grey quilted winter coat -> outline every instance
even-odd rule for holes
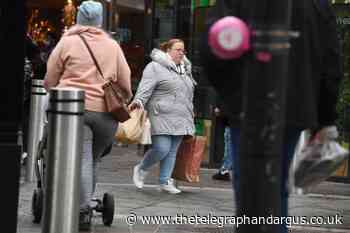
[[[194,87],[196,83],[191,74],[191,62],[185,57],[180,67],[176,66],[168,54],[158,49],[154,49],[151,54],[152,61],[144,69],[142,78],[134,98],[134,101],[141,102],[147,111],[151,124],[151,135],[194,135],[194,123],[193,100]]]

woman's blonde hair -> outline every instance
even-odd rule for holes
[[[160,44],[160,49],[165,52],[169,51],[167,50],[170,49],[171,49],[175,43],[183,43],[184,45],[184,41],[182,39],[174,38],[172,39],[171,39],[167,41]]]

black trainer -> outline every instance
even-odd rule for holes
[[[80,210],[79,223],[79,231],[89,231],[91,228],[92,210],[93,209],[89,208],[85,210]]]
[[[212,179],[216,180],[229,181],[231,180],[230,175],[228,171],[218,171],[217,173],[212,176]]]

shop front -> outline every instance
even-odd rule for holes
[[[203,166],[216,167],[220,164],[223,156],[224,146],[224,126],[222,118],[214,116],[213,111],[215,107],[220,105],[220,100],[218,100],[215,91],[203,76],[199,60],[199,38],[204,29],[204,24],[208,14],[209,9],[215,5],[217,1],[213,0],[155,0],[147,2],[152,2],[153,10],[152,14],[151,35],[152,40],[150,48],[158,46],[160,42],[172,37],[178,37],[184,39],[187,51],[187,55],[193,63],[193,73],[195,78],[199,84],[196,89],[194,102],[195,103],[197,134],[207,137],[207,145],[203,162]],[[348,93],[350,88],[349,73],[349,64],[350,59],[349,52],[350,39],[349,35],[350,15],[350,1],[346,0],[332,0],[333,5],[337,18],[337,23],[339,31],[339,36],[342,45],[344,65],[344,73],[345,79],[342,89],[340,104],[344,104],[338,109],[343,108],[339,113],[341,113],[340,121],[344,122],[339,127],[342,132],[342,139],[345,145],[349,145],[350,139],[350,101],[344,101],[347,103],[342,103],[342,99],[350,100],[350,95]],[[346,160],[343,165],[333,176],[337,179],[350,180],[350,171],[349,173],[350,160]],[[146,50],[147,55],[149,50]]]
[[[214,116],[214,108],[221,104],[214,90],[203,76],[199,60],[199,38],[204,29],[204,25],[209,9],[215,5],[216,0],[98,0],[104,4],[104,27],[120,44],[125,54],[132,71],[133,90],[135,91],[140,80],[143,69],[150,60],[149,55],[152,49],[164,41],[174,37],[184,39],[187,55],[193,64],[193,74],[198,84],[196,88],[194,101],[195,107],[197,134],[207,137],[206,149],[202,166],[215,167],[219,166],[223,156],[224,146],[224,126],[222,118]],[[39,43],[44,42],[48,34],[53,33],[59,37],[66,29],[74,24],[77,7],[82,1],[78,0],[28,0],[26,4],[27,16],[27,32]],[[349,77],[349,49],[350,41],[349,34],[350,16],[349,1],[343,0],[332,0],[337,16],[337,23],[344,53],[344,71],[345,77]],[[350,102],[343,105],[343,123],[341,128],[345,143],[350,141],[350,122],[350,109]],[[335,177],[350,179],[349,164],[347,160],[342,167],[335,173]],[[350,82],[343,84],[344,91],[350,89]]]
[[[153,48],[158,47],[163,42],[171,38],[179,38],[184,39],[187,55],[193,64],[193,73],[194,77],[199,84],[196,88],[194,101],[195,107],[197,134],[207,137],[207,142],[204,155],[203,166],[207,166],[211,167],[218,166],[223,156],[223,140],[224,130],[221,122],[217,120],[213,113],[216,103],[216,95],[213,89],[203,77],[199,63],[199,55],[198,47],[199,37],[204,25],[204,21],[209,8],[215,4],[215,0],[195,0],[191,1],[187,0],[155,0],[135,1],[131,4],[125,3],[129,1],[115,0],[117,7],[114,9],[115,15],[114,19],[115,37],[122,45],[128,61],[133,71],[133,88],[135,92],[142,74],[143,68],[150,60],[149,55]],[[130,8],[137,5],[138,7]]]
[[[131,69],[133,90],[135,91],[141,78],[143,69],[150,60],[149,55],[152,49],[159,46],[160,42],[176,37],[183,39],[186,45],[187,55],[193,63],[193,74],[198,83],[195,94],[195,105],[197,134],[207,137],[207,144],[203,164],[205,166],[216,166],[220,161],[223,154],[223,128],[213,115],[213,110],[216,104],[215,91],[201,77],[198,55],[198,39],[204,23],[206,13],[215,1],[164,0],[98,0],[104,5],[104,21],[103,28],[121,45]],[[82,0],[27,0],[26,5],[26,26],[27,34],[37,43],[40,48],[44,47],[50,35],[54,35],[57,41],[68,28],[74,25],[76,20],[77,8]],[[43,67],[35,78],[43,78],[45,72]]]
[[[338,113],[338,128],[340,132],[342,142],[345,147],[349,148],[350,142],[350,96],[349,92],[350,88],[350,83],[349,78],[350,70],[350,1],[346,0],[332,0],[332,1],[336,16],[336,20],[338,28],[339,36],[341,44],[343,65],[344,75],[343,81],[340,89],[338,107],[337,105]],[[348,158],[342,165],[334,174],[331,178],[331,180],[339,181],[343,182],[350,183],[350,161]]]
[[[145,0],[96,0],[103,4],[104,10],[104,16],[103,27],[109,34],[119,42],[125,54],[132,71],[133,88],[135,89],[141,77],[142,70],[144,66],[145,48],[144,50],[146,40],[145,31]],[[50,35],[54,37],[56,42],[68,28],[74,25],[76,21],[77,7],[81,4],[82,0],[53,0],[49,1],[41,0],[28,0],[26,4],[26,25],[27,33],[35,42],[42,51],[47,43]]]
[[[141,78],[144,67],[150,60],[149,55],[152,49],[159,46],[160,42],[176,37],[183,39],[186,45],[187,55],[193,63],[193,71],[194,77],[199,83],[195,92],[195,105],[197,134],[207,137],[207,144],[203,164],[205,166],[216,166],[220,161],[223,154],[223,127],[213,114],[213,110],[216,104],[215,92],[202,77],[198,58],[198,46],[199,36],[203,28],[206,15],[209,8],[214,5],[215,1],[211,0],[132,0],[95,0],[101,2],[104,7],[104,19],[103,28],[121,45],[131,69],[133,90],[135,91]],[[26,27],[27,33],[43,51],[51,34],[55,37],[57,42],[62,35],[67,29],[75,24],[77,11],[77,7],[81,4],[82,0],[27,0],[26,5]],[[35,78],[43,78],[45,74],[45,68],[42,66]]]

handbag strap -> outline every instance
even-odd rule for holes
[[[91,55],[92,59],[93,60],[98,71],[101,75],[103,80],[107,80],[104,77],[104,76],[100,67],[91,49],[91,48],[84,37],[80,34],[78,34],[78,35],[84,43],[88,50],[90,55]]]
[[[93,53],[91,48],[84,37],[80,34],[77,35],[82,39],[82,40],[87,48],[92,59],[93,60],[98,71],[101,75],[103,80],[106,81],[107,81],[104,77],[104,76],[100,67]],[[113,86],[109,80],[105,85],[106,86],[110,86],[114,93],[121,97],[120,98],[124,99],[122,90],[117,86]],[[120,95],[116,90],[116,89],[120,91],[121,93]]]

